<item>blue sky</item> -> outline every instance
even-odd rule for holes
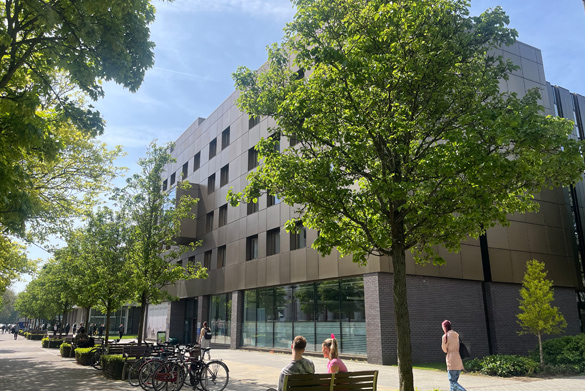
[[[143,155],[148,144],[156,138],[160,144],[176,139],[198,117],[206,117],[227,98],[235,88],[231,75],[241,64],[256,70],[266,59],[266,46],[281,40],[285,24],[291,21],[295,13],[289,0],[176,0],[171,3],[159,1],[152,2],[157,9],[156,20],[151,27],[151,39],[156,43],[154,67],[148,71],[139,92],[131,93],[112,83],[105,84],[106,98],[94,103],[106,121],[106,130],[101,140],[112,146],[121,144],[129,155],[117,163],[136,171],[135,162]],[[548,81],[585,95],[585,10],[582,0],[472,0],[471,15],[478,15],[486,9],[501,5],[510,17],[510,26],[519,31],[519,40],[542,50],[545,73]],[[34,258],[48,256],[42,250],[31,248],[29,255]],[[17,283],[13,288],[18,291],[24,289],[24,283]]]

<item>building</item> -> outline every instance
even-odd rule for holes
[[[235,107],[235,91],[207,119],[199,118],[177,139],[173,154],[177,162],[167,166],[162,188],[171,190],[182,178],[194,184],[192,191],[199,199],[196,223],[184,227],[181,240],[200,239],[203,244],[193,252],[184,254],[179,263],[199,262],[209,268],[209,279],[182,281],[169,289],[181,300],[149,307],[148,335],[162,331],[184,343],[193,342],[203,321],[208,321],[214,332],[213,342],[234,348],[247,347],[288,350],[295,335],[302,334],[309,342],[307,350],[320,351],[320,343],[333,332],[340,341],[342,354],[366,356],[370,363],[396,364],[396,342],[393,311],[391,261],[386,258],[372,258],[366,267],[360,267],[348,257],[342,258],[336,253],[321,258],[310,246],[318,233],[303,229],[297,234],[288,234],[283,227],[294,211],[274,197],[261,196],[258,203],[231,207],[226,202],[227,189],[242,190],[246,183],[246,175],[258,165],[258,156],[254,148],[261,137],[270,137],[271,118],[250,118]],[[575,216],[585,220],[585,188],[581,184],[570,192],[560,189],[544,191],[536,196],[540,205],[540,213],[510,216],[510,227],[493,227],[480,240],[467,239],[458,254],[442,253],[447,262],[444,266],[421,266],[408,259],[408,280],[413,356],[414,362],[435,362],[445,359],[438,343],[442,334],[440,323],[450,318],[475,357],[492,353],[523,354],[537,344],[533,336],[517,336],[518,297],[526,261],[535,258],[546,263],[550,278],[554,279],[556,303],[568,321],[567,335],[581,331],[576,292],[583,290],[581,260],[578,244],[584,242],[575,235],[573,210],[580,210]],[[540,50],[522,43],[502,49],[502,54],[522,67],[502,83],[502,88],[523,95],[528,88],[539,87],[543,92],[542,104],[549,115],[559,108],[571,107],[569,92],[546,84]],[[575,110],[575,116],[579,116],[581,136],[584,113]],[[579,209],[572,209],[572,200],[583,199]],[[292,141],[281,139],[279,148],[287,148]],[[553,91],[558,92],[560,101],[548,98]],[[445,300],[447,293],[458,300]],[[585,106],[580,97],[576,101]]]

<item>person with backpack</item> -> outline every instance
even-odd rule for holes
[[[200,333],[199,340],[199,345],[200,343],[202,349],[211,347],[212,332],[208,325],[207,321],[203,321],[203,326]],[[208,359],[211,359],[209,350],[207,350]],[[205,354],[204,350],[202,353],[201,359],[203,359]]]
[[[446,360],[448,376],[451,391],[466,391],[458,382],[461,371],[464,369],[460,352],[460,345],[459,334],[452,329],[451,323],[448,319],[442,322],[442,326],[444,333],[442,337],[442,349],[446,354]]]

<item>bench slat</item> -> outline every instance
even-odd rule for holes
[[[358,371],[354,372],[331,374],[286,375],[284,382],[284,390],[303,391],[375,391],[377,386],[377,381],[378,371]]]

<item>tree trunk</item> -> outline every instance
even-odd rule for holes
[[[90,315],[91,307],[86,307],[85,310],[86,310],[84,323],[83,323],[85,327],[87,333],[89,334],[89,319]]]
[[[409,313],[407,301],[406,269],[405,258],[404,235],[404,227],[402,222],[392,224],[392,250],[393,274],[394,307],[397,337],[398,368],[399,374],[399,387],[400,391],[414,391],[413,375],[412,370],[412,355]]]
[[[143,332],[145,320],[146,307],[147,303],[146,291],[143,291],[141,295],[141,308],[139,325],[138,332],[138,343],[139,347],[141,345],[144,338]]]
[[[543,354],[542,342],[541,338],[541,334],[542,333],[538,332],[538,340],[539,344],[540,362],[541,366],[543,366],[544,365]]]
[[[111,311],[109,306],[108,306],[106,314],[105,334],[105,338],[106,344],[107,346],[109,339],[110,321],[110,317]]]

